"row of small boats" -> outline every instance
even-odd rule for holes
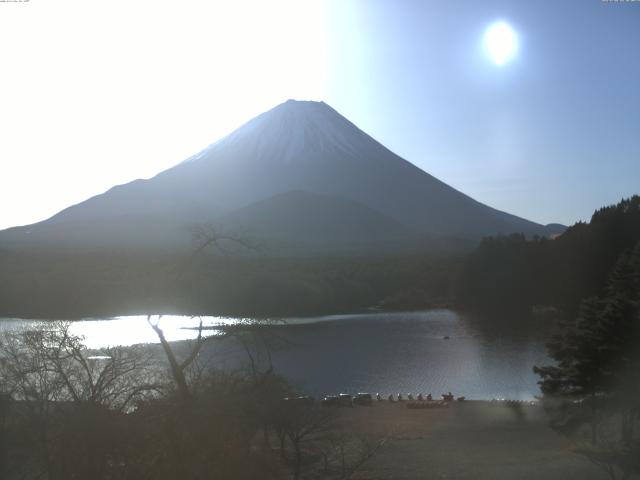
[[[444,406],[454,401],[465,401],[465,396],[455,398],[453,393],[441,394],[442,399],[438,400],[434,400],[431,394],[424,395],[421,393],[414,397],[410,392],[406,397],[400,392],[395,397],[392,393],[385,399],[378,392],[374,398],[379,402],[385,401],[392,402],[406,402],[407,408],[427,408]],[[358,393],[354,395],[342,393],[338,395],[329,395],[324,397],[321,401],[322,406],[352,406],[357,405],[368,406],[373,404],[374,397],[369,393]]]
[[[429,392],[426,396],[421,393],[414,397],[411,393],[407,394],[406,399],[400,392],[395,398],[393,394],[388,396],[387,400],[391,402],[396,401],[401,402],[405,401],[412,402],[453,402],[454,400],[459,401],[464,401],[466,397],[462,396],[455,398],[451,391],[446,394],[441,395],[441,400],[434,400],[433,396]],[[378,401],[381,401],[382,399],[378,393],[377,396]]]

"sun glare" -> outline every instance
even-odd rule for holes
[[[185,158],[233,130],[247,120],[289,98],[320,100],[326,98],[326,2],[301,2],[297,0],[258,0],[161,2],[142,0],[115,7],[108,2],[96,3],[74,0],[59,2],[39,2],[37,8],[21,8],[11,15],[0,13],[0,39],[3,45],[15,45],[0,52],[3,71],[12,72],[0,80],[1,129],[0,164],[11,158],[10,179],[2,184],[0,203],[14,205],[1,213],[0,229],[42,220],[62,209],[131,179],[147,178]],[[33,161],[55,157],[56,161],[38,163],[39,175],[33,176]],[[26,183],[39,195],[26,194]],[[91,152],[92,163],[87,162],[86,152]]]
[[[485,51],[494,64],[501,66],[507,63],[514,58],[517,53],[518,47],[518,39],[516,33],[510,25],[503,21],[499,21],[490,25],[485,32],[483,42]]]

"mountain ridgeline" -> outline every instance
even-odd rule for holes
[[[585,299],[603,294],[609,277],[618,261],[635,248],[640,248],[640,196],[636,195],[617,204],[601,208],[594,213],[589,223],[580,222],[570,227],[560,236],[552,240],[544,238],[527,239],[521,235],[500,236],[485,238],[474,252],[468,256],[461,270],[456,291],[457,303],[472,310],[499,311],[528,310],[537,305],[555,306],[569,317],[576,315],[581,302]]]
[[[545,236],[558,233],[564,228],[557,225],[543,226],[481,204],[437,179],[390,151],[324,103],[290,100],[260,115],[196,155],[148,180],[138,180],[119,186],[64,210],[45,221],[0,232],[0,248],[27,250],[159,250],[170,251],[191,248],[190,226],[204,223],[259,239],[271,253],[364,253],[415,250],[436,245],[441,238],[455,239],[467,246],[487,235],[518,233]]]

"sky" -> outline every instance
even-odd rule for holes
[[[538,1],[312,0],[154,1],[24,0],[0,4],[0,229],[40,221],[73,204],[133,179],[150,177],[196,153],[256,115],[288,99],[323,100],[388,148],[441,180],[488,205],[545,224],[588,220],[594,210],[640,191],[640,2],[589,0]],[[498,65],[485,44],[487,28],[499,21],[513,29],[515,43],[512,57]]]

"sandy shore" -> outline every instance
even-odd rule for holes
[[[585,460],[572,453],[568,442],[549,428],[544,410],[538,406],[509,407],[505,405],[491,406],[489,402],[473,401],[454,403],[448,408],[420,409],[407,409],[404,403],[375,402],[372,407],[341,408],[338,414],[338,427],[384,443],[353,477],[359,479],[479,479],[586,480],[607,478],[602,472]]]

